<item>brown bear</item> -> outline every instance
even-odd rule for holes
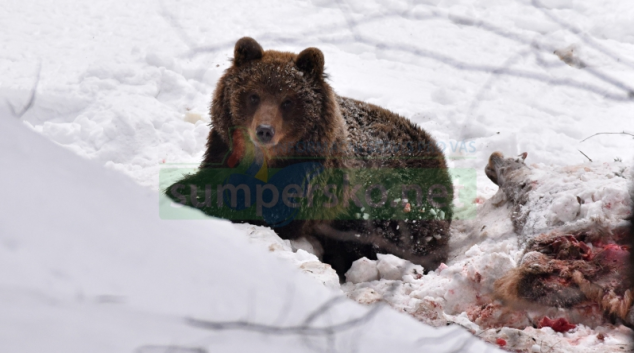
[[[173,200],[199,208],[211,215],[228,218],[233,221],[272,226],[283,239],[306,237],[318,241],[323,249],[323,261],[330,264],[342,276],[354,261],[364,256],[376,260],[376,253],[391,253],[433,270],[446,259],[452,210],[453,190],[443,153],[430,135],[407,119],[374,105],[336,95],[326,80],[323,54],[318,48],[308,48],[297,54],[263,49],[253,38],[245,37],[237,41],[231,65],[217,83],[211,106],[211,129],[204,158],[197,173],[184,178],[165,191]],[[293,201],[303,200],[298,213],[294,210],[256,206],[257,217],[235,218],[231,210],[224,213],[201,201],[205,198],[203,184],[219,172],[220,168],[242,168],[240,176],[233,179],[236,184],[210,188],[220,202],[224,200],[233,207],[243,202],[252,206],[253,199],[265,195],[253,193],[249,183],[259,190],[268,189],[272,195],[268,202],[261,202],[267,207],[276,200]],[[193,199],[182,196],[180,187],[187,184],[201,186],[190,190],[197,193]],[[315,186],[319,180],[333,179],[337,171],[337,183]],[[265,219],[281,215],[286,221],[273,224]],[[319,175],[308,184],[304,177],[316,170]],[[271,191],[274,178],[284,192]],[[300,174],[302,183],[289,184]],[[294,171],[285,179],[279,176],[290,170]],[[391,186],[387,187],[377,184],[377,179]],[[288,192],[287,186],[296,186],[293,193]],[[321,198],[324,203],[317,205],[312,202]]]

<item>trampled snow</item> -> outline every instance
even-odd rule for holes
[[[498,194],[480,206],[477,219],[454,222],[452,226],[452,251],[449,262],[424,276],[408,262],[389,255],[380,256],[377,261],[358,260],[347,274],[348,280],[342,287],[349,297],[366,304],[384,301],[400,311],[408,313],[422,321],[434,326],[441,326],[451,323],[462,324],[479,337],[493,343],[500,339],[505,341],[504,347],[511,350],[530,352],[535,344],[542,348],[558,346],[552,351],[567,352],[622,352],[629,341],[631,330],[621,325],[613,325],[600,314],[591,315],[589,310],[545,308],[510,308],[494,302],[494,282],[520,263],[523,255],[523,247],[531,238],[553,231],[592,229],[595,223],[612,228],[625,224],[631,210],[628,187],[631,183],[632,168],[620,162],[606,163],[587,163],[574,166],[553,167],[542,164],[530,164],[530,179],[533,189],[525,208],[531,211],[522,232],[516,235],[511,219],[512,207],[495,200]],[[579,324],[575,330],[558,335],[549,328],[535,329],[533,325],[545,316],[564,318]],[[596,337],[600,334],[610,338],[601,340]],[[568,201],[572,196],[574,203]]]
[[[16,351],[44,351],[42,347],[60,347],[59,351],[154,351],[168,345],[242,351],[266,341],[275,351],[296,338],[263,338],[255,334],[201,331],[181,323],[184,316],[223,320],[246,318],[271,324],[280,314],[286,296],[297,298],[291,314],[279,322],[286,324],[298,322],[337,291],[336,276],[300,245],[281,240],[269,228],[237,226],[215,220],[169,222],[158,219],[159,172],[162,167],[200,163],[209,127],[208,109],[215,83],[228,66],[235,40],[248,34],[268,49],[298,51],[314,45],[324,52],[331,85],[338,94],[377,104],[406,116],[431,133],[443,146],[451,167],[477,169],[478,219],[453,224],[454,255],[445,266],[420,278],[416,268],[389,257],[364,264],[342,290],[361,304],[382,300],[428,324],[460,323],[493,343],[498,337],[529,351],[602,351],[621,348],[623,327],[583,327],[565,335],[542,329],[483,331],[466,314],[477,295],[486,294],[495,279],[517,264],[521,251],[507,214],[485,203],[498,189],[482,173],[489,155],[497,149],[508,156],[525,152],[558,197],[543,206],[532,224],[536,233],[551,221],[578,222],[600,213],[616,224],[623,220],[634,141],[629,135],[599,135],[581,142],[595,133],[633,132],[634,42],[634,7],[626,0],[591,2],[578,0],[486,1],[464,0],[384,1],[336,0],[243,2],[141,1],[137,2],[9,0],[0,5],[0,70],[2,181],[10,201],[1,203],[1,345]],[[376,322],[357,347],[404,346],[433,331],[395,314]],[[91,162],[75,159],[10,122],[18,116],[31,129]],[[349,317],[364,310],[347,303],[334,317]],[[589,200],[584,211],[574,202],[581,191]],[[34,103],[21,115],[37,83]],[[143,189],[107,169],[124,173]],[[259,250],[258,246],[282,259],[278,261]],[[593,339],[598,332],[607,335],[604,341]],[[302,276],[291,268],[297,267],[310,276]],[[605,204],[621,205],[606,211]],[[29,192],[17,192],[30,183]],[[570,180],[555,180],[566,173]]]

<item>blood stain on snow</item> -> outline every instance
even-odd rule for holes
[[[545,316],[540,321],[538,325],[539,328],[546,327],[551,327],[554,331],[562,333],[576,328],[576,325],[570,323],[564,318],[560,318],[556,320],[552,320]]]
[[[478,272],[476,272],[474,276],[474,280],[476,283],[480,283],[482,279],[482,277],[480,273]]]

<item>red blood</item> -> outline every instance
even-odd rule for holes
[[[591,249],[583,242],[578,242],[578,245],[581,251],[582,257],[584,260],[588,261],[592,260],[594,256]]]
[[[607,244],[606,246],[605,244],[604,250],[619,251],[627,251],[627,246],[624,246],[616,244]]]
[[[578,249],[579,253],[584,260],[589,261],[593,259],[594,255],[592,251],[584,242],[578,241],[575,237],[571,235],[567,235],[559,238],[552,242],[551,246],[555,252],[559,253],[561,249],[568,249],[572,247]],[[558,254],[557,257],[558,259],[560,255]],[[566,256],[564,252],[564,256]]]
[[[232,136],[232,143],[233,141],[232,153],[228,159],[227,164],[230,168],[234,168],[239,162],[242,158],[245,152],[244,140],[240,130],[234,130]]]
[[[476,272],[474,276],[474,280],[476,283],[480,283],[482,279],[482,277],[480,273],[478,272]]]
[[[507,343],[504,339],[498,338],[496,340],[496,344],[497,344],[502,347],[504,347]]]
[[[549,283],[558,284],[563,286],[567,286],[570,285],[571,279],[569,279],[557,276],[551,276],[544,278],[542,281],[545,283]]]
[[[616,244],[606,244],[603,251],[600,255],[604,264],[623,265],[627,263],[630,254],[629,249],[623,246]]]
[[[560,318],[556,320],[552,320],[547,317],[543,317],[540,321],[538,325],[539,328],[546,327],[551,327],[554,331],[559,332],[566,332],[572,329],[576,328],[576,325],[570,323],[564,318]]]

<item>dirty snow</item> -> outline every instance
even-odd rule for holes
[[[346,275],[348,282],[341,287],[350,297],[364,304],[385,301],[398,310],[407,313],[435,327],[455,323],[462,325],[478,336],[492,343],[500,339],[505,341],[504,348],[521,351],[554,352],[622,352],[628,345],[631,330],[621,325],[612,325],[599,313],[594,313],[549,309],[513,310],[500,305],[493,298],[493,283],[518,264],[523,253],[523,246],[528,239],[551,230],[574,230],[587,229],[598,220],[605,226],[614,227],[624,224],[630,215],[631,207],[628,186],[632,184],[632,168],[620,162],[602,163],[588,163],[572,166],[555,167],[539,163],[530,164],[530,182],[534,186],[525,208],[531,210],[526,224],[521,234],[515,234],[511,220],[512,207],[507,204],[497,204],[492,197],[479,207],[478,217],[474,220],[456,221],[452,226],[452,251],[449,261],[426,275],[420,276],[420,269],[401,273],[400,277],[394,276],[395,271],[414,266],[403,260],[395,261],[381,257],[376,261],[365,259],[358,260]],[[556,333],[549,327],[538,329],[532,326],[545,316],[564,318],[579,324],[577,328],[566,333]],[[603,333],[603,341],[595,338]],[[373,277],[364,274],[379,273]],[[577,196],[584,202],[580,206]],[[575,203],[567,202],[574,197]]]

